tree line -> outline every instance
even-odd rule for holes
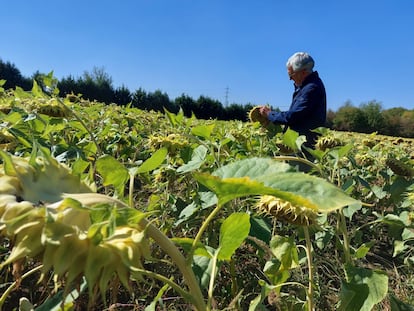
[[[219,101],[206,96],[200,96],[197,100],[185,94],[171,100],[167,93],[157,90],[153,92],[148,92],[141,88],[131,92],[126,86],[114,87],[111,76],[105,72],[103,68],[95,68],[90,72],[85,71],[81,77],[75,77],[71,75],[55,81],[56,87],[59,91],[59,96],[65,97],[70,94],[80,95],[85,99],[109,104],[114,103],[121,106],[126,105],[145,110],[162,112],[166,109],[176,114],[181,108],[185,116],[189,117],[193,114],[200,119],[236,120],[247,121],[249,112],[255,105],[251,103],[244,104],[234,103],[225,106]],[[376,132],[385,135],[407,137],[414,137],[414,111],[399,107],[384,110],[380,102],[373,100],[355,107],[350,101],[346,102],[336,111],[329,109],[327,115],[327,127],[335,130],[368,133]],[[23,76],[18,68],[12,62],[5,62],[0,59],[0,79],[6,80],[4,89],[14,89],[17,85],[28,92],[32,87],[33,79],[41,86],[45,75],[37,71],[30,77]]]

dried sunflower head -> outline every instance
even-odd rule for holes
[[[141,212],[134,209],[127,210],[111,205],[107,207],[117,209],[117,213],[123,226],[109,227],[105,222],[96,224],[91,222],[95,204],[99,204],[103,209],[109,197],[95,193],[66,167],[52,158],[17,158],[0,151],[4,163],[0,168],[0,234],[6,236],[13,242],[11,252],[0,265],[0,269],[12,263],[16,272],[14,276],[19,280],[25,257],[40,259],[43,264],[43,277],[53,272],[58,287],[61,280],[70,285],[86,276],[91,297],[99,291],[104,294],[112,280],[117,278],[128,288],[130,279],[138,281],[140,276],[139,272],[132,273],[130,269],[134,268],[139,270],[142,266],[141,259],[149,254],[149,247],[144,228],[136,224],[136,219],[143,217]]]
[[[13,192],[19,200],[29,201],[35,204],[41,202],[52,203],[61,200],[62,193],[76,193],[93,192],[91,186],[80,180],[78,176],[74,175],[68,167],[51,157],[47,158],[39,157],[32,159],[12,156],[2,152],[1,154],[4,162],[0,169],[0,183],[1,187],[7,187],[14,186]],[[0,194],[5,192],[0,188]]]
[[[343,144],[339,138],[332,136],[323,136],[319,137],[315,145],[316,149],[324,151],[328,149],[333,148],[338,146],[342,146]]]
[[[0,166],[0,229],[2,233],[12,237],[24,231],[32,225],[40,225],[44,223],[45,211],[41,212],[41,207],[47,205],[54,206],[50,204],[61,200],[64,193],[93,192],[91,187],[80,180],[80,178],[72,174],[69,168],[52,158],[23,158],[12,156],[2,151],[0,153],[4,163]],[[26,221],[21,222],[22,218]],[[34,235],[40,238],[39,235]]]
[[[269,123],[269,121],[267,117],[260,113],[260,106],[255,106],[249,111],[248,116],[250,121],[253,122],[259,122],[261,125],[266,127]]]
[[[14,136],[6,129],[2,129],[0,132],[0,148],[6,151],[10,151],[14,149],[18,144],[18,139]]]
[[[413,177],[414,175],[414,169],[412,164],[406,162],[392,157],[388,157],[385,162],[387,166],[391,169],[394,174],[407,177]]]
[[[265,195],[260,197],[259,201],[257,202],[256,207],[260,213],[266,214],[280,220],[282,220],[292,224],[304,226],[309,226],[316,223],[316,219],[318,215],[316,211],[310,208],[302,206],[296,206],[289,202],[273,196],[269,195]]]
[[[51,117],[66,117],[69,115],[69,111],[63,106],[57,103],[51,102],[50,103],[37,105],[36,109],[38,113],[50,116]]]
[[[375,157],[372,156],[368,154],[358,154],[356,155],[355,156],[355,160],[358,165],[367,166],[369,166],[374,165],[376,160]]]
[[[377,143],[377,141],[373,139],[369,139],[367,138],[362,140],[362,144],[370,148],[374,147]]]
[[[276,145],[278,148],[280,154],[283,155],[291,155],[295,153],[296,151],[291,148],[284,143],[282,142],[277,142]]]
[[[166,136],[155,135],[151,135],[149,138],[149,146],[154,150],[156,150],[162,147],[163,147],[167,148],[170,155],[174,155],[179,151],[184,148],[190,145],[189,141],[186,137],[179,134],[170,134]]]
[[[0,104],[0,111],[5,114],[7,114],[12,110],[12,106],[8,104],[2,104],[4,103]]]

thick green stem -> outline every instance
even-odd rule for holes
[[[134,185],[134,181],[135,175],[131,174],[128,176],[130,176],[129,185],[129,192],[128,196],[129,200],[129,205],[132,209],[133,207],[133,197]]]
[[[343,213],[343,209],[338,210],[339,218],[339,228],[342,234],[343,238],[343,248],[344,252],[345,264],[347,264],[351,263],[350,244],[348,234],[345,217]]]
[[[213,298],[214,286],[216,273],[217,267],[217,259],[219,252],[219,250],[217,250],[212,259],[213,263],[210,279],[208,293],[208,301],[206,311],[210,311],[212,306]]]
[[[274,157],[275,160],[288,161],[292,161],[301,162],[313,168],[319,172],[321,173],[321,169],[316,165],[312,162],[308,160],[301,157],[289,156],[278,156]]]
[[[202,235],[207,228],[210,223],[220,210],[221,209],[221,205],[218,204],[216,207],[209,215],[203,223],[196,236],[193,242],[193,251],[195,247],[200,240]]]
[[[195,306],[198,311],[205,311],[206,307],[202,293],[197,280],[190,265],[188,265],[184,257],[171,240],[167,237],[157,228],[151,224],[144,218],[139,224],[146,227],[146,231],[149,237],[150,237],[170,256],[181,272],[189,288],[191,294],[193,298],[193,302]]]
[[[308,304],[308,309],[309,311],[313,311],[314,309],[314,289],[313,268],[312,246],[308,228],[306,225],[304,228],[305,239],[306,241],[306,251],[308,264],[309,276],[309,283],[307,296]]]
[[[154,279],[158,279],[172,288],[187,301],[192,303],[194,304],[193,298],[192,297],[190,293],[184,290],[177,284],[171,280],[164,276],[154,272],[143,269],[135,268],[133,268],[133,272],[134,271],[147,276]]]

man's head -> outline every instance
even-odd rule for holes
[[[297,52],[291,56],[288,60],[286,64],[287,69],[290,80],[294,81],[296,85],[300,86],[308,75],[313,72],[314,62],[313,58],[307,53],[303,52]]]

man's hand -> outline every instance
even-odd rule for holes
[[[265,116],[267,119],[269,112],[270,114],[271,110],[270,107],[266,106],[262,106],[261,105],[260,110],[261,115]]]

